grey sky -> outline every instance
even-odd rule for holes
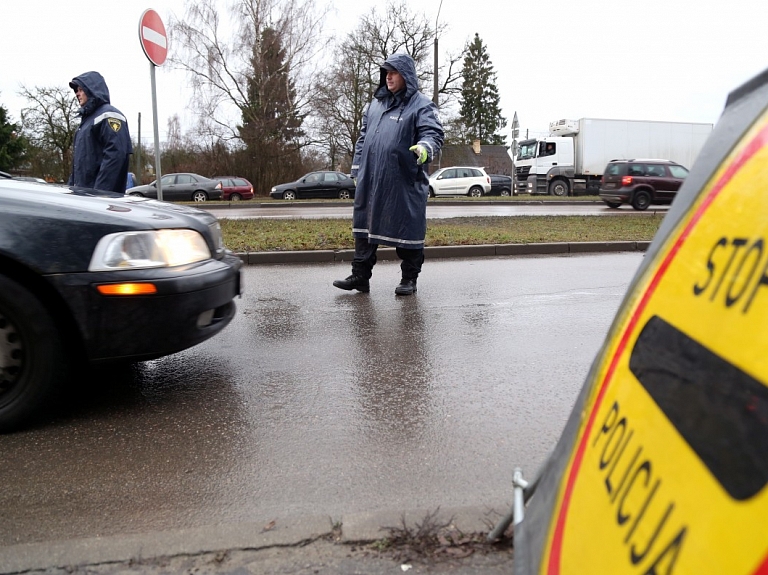
[[[510,121],[516,110],[523,130],[533,135],[546,132],[550,121],[566,118],[595,117],[716,123],[729,92],[768,66],[768,35],[764,31],[765,0],[733,0],[723,3],[670,0],[531,0],[524,2],[517,0],[443,0],[439,19],[450,27],[440,39],[440,49],[456,52],[478,31],[496,71],[503,115]],[[0,37],[3,64],[0,79],[0,102],[7,107],[13,119],[18,122],[23,101],[17,95],[20,86],[65,86],[72,77],[89,70],[101,71],[109,85],[112,101],[128,118],[132,134],[136,135],[138,113],[142,114],[142,140],[150,143],[152,131],[149,64],[140,47],[138,37],[138,19],[145,9],[154,8],[168,25],[170,14],[184,15],[184,0],[81,0],[75,4],[41,0],[26,0],[3,7],[9,23]],[[159,122],[162,139],[169,115],[184,112],[190,91],[183,76],[164,67],[157,69]],[[334,0],[337,11],[329,14],[323,33],[339,34],[355,26],[360,15],[383,3],[376,0]],[[428,0],[412,4],[412,9],[425,10],[430,18],[435,17],[441,0]]]

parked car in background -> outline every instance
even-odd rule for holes
[[[235,315],[235,298],[241,292],[240,271],[243,262],[225,249],[217,218],[206,211],[108,192],[19,181],[0,175],[0,432],[20,426],[61,391],[69,376],[76,378],[84,363],[131,362],[153,359],[189,348],[219,333]]]
[[[270,193],[270,198],[289,200],[312,198],[336,198],[347,199],[354,198],[355,192],[355,182],[349,175],[334,171],[317,171],[306,174],[294,182],[280,184],[273,187]]]
[[[222,182],[222,199],[225,201],[234,201],[249,200],[254,197],[253,187],[247,179],[239,177],[229,176],[216,176],[211,179]]]
[[[513,179],[511,176],[495,174],[489,174],[491,182],[491,189],[488,195],[493,195],[508,196],[512,195],[513,187]]]
[[[432,174],[429,179],[429,196],[434,197],[439,196],[464,195],[475,197],[480,197],[487,194],[491,191],[491,180],[482,167],[463,167],[459,166],[439,169]]]
[[[672,202],[688,174],[688,170],[681,165],[671,161],[655,159],[633,159],[629,160],[614,160],[608,163],[601,181],[599,192],[600,197],[610,208],[619,208],[623,203],[630,204],[637,210],[645,210],[650,204],[668,204]]]
[[[162,176],[161,181],[163,201],[193,201],[198,202],[222,199],[222,182],[191,173],[175,173]],[[157,198],[157,184],[156,180],[149,184],[133,187],[126,190],[127,195],[151,198]]]

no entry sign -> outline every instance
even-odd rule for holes
[[[165,28],[161,18],[154,10],[148,9],[142,14],[139,24],[139,37],[142,48],[148,59],[156,66],[160,66],[165,62],[167,55],[167,37]]]

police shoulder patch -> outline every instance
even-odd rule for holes
[[[111,129],[115,132],[117,132],[121,129],[122,125],[122,123],[119,119],[113,118],[109,118],[108,120],[108,124]]]

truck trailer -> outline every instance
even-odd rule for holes
[[[605,167],[613,159],[662,159],[674,161],[690,169],[713,128],[713,124],[673,122],[584,118],[577,120],[561,120],[550,123],[548,137],[524,140],[519,143],[515,164],[515,193],[546,194],[560,196],[583,194],[597,194]]]

